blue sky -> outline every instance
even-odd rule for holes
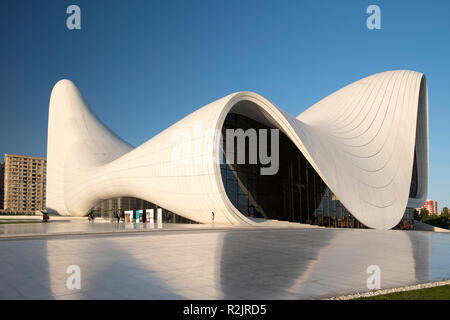
[[[430,163],[429,198],[439,200],[439,207],[450,206],[449,140],[450,60],[450,0],[416,1],[364,1],[360,0],[324,1],[209,0],[159,1],[100,1],[59,0],[51,1],[1,0],[0,9],[0,154],[9,153],[46,156],[48,104],[52,87],[59,79],[68,78],[75,82],[99,117],[122,138],[137,146],[201,106],[236,91],[251,90],[261,94],[294,116],[337,89],[371,74],[392,69],[411,69],[425,73],[428,81],[430,114]],[[73,3],[81,7],[82,29],[73,31],[66,29],[66,8]],[[381,30],[366,29],[366,9],[371,3],[381,7]]]

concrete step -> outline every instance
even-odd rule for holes
[[[254,225],[257,226],[268,226],[281,227],[285,226],[290,227],[295,227],[314,228],[325,228],[323,227],[314,225],[298,223],[299,222],[292,222],[273,219],[252,218],[248,218],[257,224]]]

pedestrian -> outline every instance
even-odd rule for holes
[[[120,213],[116,213],[117,218],[116,216],[117,220],[117,223],[120,223]]]
[[[91,213],[88,213],[88,217],[87,215],[89,223],[91,222]]]
[[[214,224],[215,215],[213,211],[212,213],[212,217],[211,215],[212,222],[213,226]]]

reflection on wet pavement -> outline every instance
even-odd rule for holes
[[[125,232],[142,231],[176,230],[191,229],[207,229],[213,226],[206,224],[197,224],[151,223],[119,223],[99,222],[89,223],[83,220],[78,219],[76,220],[59,220],[51,221],[51,223],[35,223],[13,224],[0,224],[0,238],[3,238],[13,236],[33,236],[47,235],[70,234],[80,233],[85,234]],[[217,227],[230,227],[217,225]]]
[[[0,298],[5,299],[314,299],[367,291],[366,281],[369,276],[366,272],[368,265],[378,265],[381,270],[381,289],[446,279],[450,279],[450,235],[441,233],[339,229],[286,229],[244,230],[231,229],[227,230],[194,230],[182,232],[128,234],[120,236],[111,235],[20,240],[0,240]],[[81,269],[81,290],[66,289],[66,268],[71,265],[78,265]]]

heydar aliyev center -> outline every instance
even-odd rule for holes
[[[411,208],[421,207],[426,199],[428,178],[428,106],[426,78],[422,73],[406,70],[379,73],[357,81],[331,94],[296,117],[290,115],[268,100],[254,92],[236,92],[200,108],[136,148],[121,139],[100,121],[89,106],[76,86],[70,80],[61,80],[54,87],[50,100],[47,159],[47,210],[61,215],[84,216],[96,205],[105,200],[120,197],[132,197],[144,200],[184,218],[201,223],[210,223],[213,211],[215,224],[253,225],[270,219],[330,226],[367,227],[377,229],[390,229],[400,225],[404,219],[411,221]],[[267,147],[272,154],[280,153],[276,173],[263,175],[260,170],[268,167],[267,162],[243,163],[230,158],[230,144],[225,141],[228,129],[254,130],[258,148]],[[262,136],[263,129],[277,133],[276,149],[267,136]],[[252,134],[244,135],[244,145],[248,159]]]

